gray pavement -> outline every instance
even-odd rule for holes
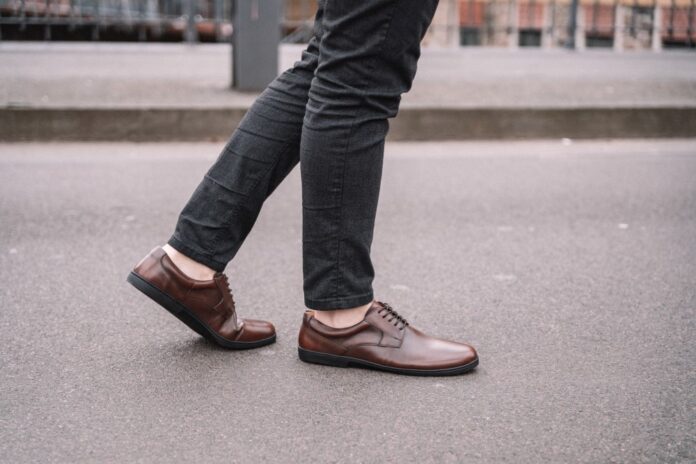
[[[562,50],[469,48],[455,49],[424,48],[413,88],[403,98],[400,115],[393,121],[390,137],[395,140],[490,139],[502,138],[696,136],[696,54],[686,51],[616,53],[608,50],[590,50],[581,53]],[[4,43],[0,45],[0,140],[44,140],[55,139],[94,140],[218,140],[227,137],[257,94],[229,90],[231,50],[228,45],[73,43]],[[290,67],[300,56],[303,45],[283,45],[279,48],[280,70]]]
[[[442,336],[469,341],[479,349],[482,363],[473,374],[450,378],[414,378],[361,370],[301,364],[296,355],[296,335],[302,312],[300,182],[297,168],[267,202],[253,232],[227,270],[242,315],[273,319],[280,333],[276,345],[246,352],[227,352],[206,342],[124,282],[128,271],[147,251],[168,237],[181,207],[221,148],[223,143],[138,144],[120,143],[0,144],[0,412],[0,461],[5,462],[587,462],[695,462],[696,447],[696,140],[476,143],[388,143],[374,245],[377,296],[395,305],[414,325]]]
[[[451,108],[609,106],[632,106],[696,105],[696,53],[688,51],[642,52],[620,53],[602,49],[577,52],[564,50],[477,48],[424,48],[413,87],[403,98],[402,108],[430,106]],[[231,47],[226,44],[203,44],[191,46],[185,44],[38,42],[3,42],[0,46],[0,56],[4,65],[0,70],[0,106],[97,107],[247,107],[253,102],[254,94],[228,90],[231,72]],[[290,68],[305,46],[284,44],[279,47],[279,71]]]

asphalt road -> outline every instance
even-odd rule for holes
[[[695,462],[696,451],[696,140],[657,141],[388,144],[373,251],[377,293],[418,327],[441,336],[465,340],[477,346],[482,362],[473,374],[449,378],[414,378],[370,371],[303,364],[296,356],[296,336],[302,314],[299,169],[269,199],[252,234],[227,269],[241,315],[272,319],[280,332],[275,345],[247,352],[229,352],[209,344],[125,283],[127,272],[145,253],[168,238],[179,210],[224,144],[1,144],[0,155],[0,461],[5,462],[588,462]]]

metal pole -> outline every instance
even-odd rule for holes
[[[281,39],[280,21],[282,9],[282,0],[234,0],[232,46],[232,87],[238,90],[262,90],[278,75],[278,45]]]
[[[597,33],[597,18],[599,15],[599,0],[595,0],[593,4],[592,15],[592,23],[591,30],[594,35],[598,34]]]
[[[690,5],[688,12],[688,16],[687,37],[687,43],[690,48],[693,44],[693,36],[692,38],[693,30],[693,26],[694,10],[695,4],[694,0],[691,0]]]
[[[20,22],[19,31],[24,32],[26,28],[26,0],[21,0],[20,6],[21,4]]]
[[[613,47],[614,51],[620,52],[624,50],[624,40],[625,12],[624,8],[618,0],[617,0],[614,7],[614,42]]]
[[[223,15],[223,0],[214,0],[214,20],[215,38],[216,42],[221,41],[222,37],[222,29],[221,27]]]
[[[141,42],[146,41],[147,38],[145,20],[145,10],[146,6],[144,2],[140,1],[138,4],[138,31],[137,33],[138,37],[138,41]]]
[[[100,0],[96,0],[94,20],[95,22],[92,31],[92,40],[96,41],[99,40],[100,12]]]
[[[569,17],[568,36],[566,44],[566,48],[573,50],[576,48],[575,37],[576,37],[577,23],[578,0],[572,0],[569,10]]]
[[[185,0],[185,4],[187,21],[185,33],[185,41],[192,44],[198,41],[197,31],[196,26],[195,20],[196,8],[195,0]]]
[[[50,0],[45,0],[45,8],[44,19],[45,23],[44,36],[44,40],[49,41],[51,40],[51,7]]]
[[[515,49],[519,47],[519,5],[517,0],[509,0],[508,5],[508,35],[507,39],[508,41],[507,46],[512,49]]]
[[[662,9],[658,2],[654,1],[653,5],[652,18],[652,31],[651,29],[652,37],[652,50],[656,52],[661,51],[662,47]]]

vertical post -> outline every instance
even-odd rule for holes
[[[624,23],[625,25],[624,9],[622,5],[617,1],[615,5],[614,26],[614,40],[613,47],[614,51],[620,52],[624,50]]]
[[[527,17],[526,22],[527,20],[526,26],[527,28],[534,29],[536,25],[535,21],[536,17],[535,15],[537,6],[536,0],[528,0],[527,5]]]
[[[555,26],[556,4],[555,0],[544,4],[544,11],[542,43],[542,48],[546,49],[550,49],[553,45],[554,38],[555,34]]]
[[[44,19],[45,23],[44,36],[44,40],[49,41],[51,40],[51,23],[50,25],[51,17],[51,7],[50,0],[45,0],[45,8]]]
[[[447,26],[447,45],[453,47],[458,47],[460,43],[460,9],[461,5],[459,0],[450,0],[448,6],[448,20],[446,24]]]
[[[152,20],[158,19],[159,13],[158,8],[158,1],[156,0],[146,0],[147,5],[146,6],[146,15],[147,19]]]
[[[282,0],[234,0],[233,7],[232,62],[232,87],[241,90],[263,90],[278,74],[278,46],[281,38],[280,23],[282,7]]]
[[[69,8],[70,12],[68,16],[68,31],[72,33],[75,29],[75,16],[74,11],[75,7],[74,4],[74,0],[70,0],[69,3]]]
[[[508,5],[508,38],[507,36],[508,44],[508,48],[513,49],[517,49],[519,46],[519,6],[517,0],[509,0]]]
[[[575,49],[576,47],[577,15],[578,13],[578,0],[572,0],[569,7],[569,16],[568,27],[566,48],[571,49]]]
[[[693,44],[693,22],[694,16],[695,0],[691,0],[690,5],[688,12],[688,16],[687,37],[687,43],[690,48]]]
[[[142,42],[147,40],[145,20],[146,4],[142,1],[138,3],[138,42]]]
[[[221,25],[223,16],[223,0],[214,0],[214,16],[215,36],[216,42],[221,41],[222,37],[222,29]]]
[[[100,18],[101,17],[100,4],[101,0],[96,0],[94,20],[95,22],[94,26],[92,30],[92,40],[96,41],[99,40]]]
[[[160,37],[162,33],[162,18],[159,4],[159,0],[148,0],[148,17],[152,23],[151,29],[154,37]]]
[[[662,49],[662,7],[655,1],[653,13],[652,18],[652,50],[655,52],[660,52]]]
[[[477,24],[475,14],[476,16],[475,0],[468,0],[466,7],[468,23],[467,26],[472,29],[475,28],[479,29],[483,25]],[[457,19],[457,39],[458,45],[461,44],[461,18],[459,9],[461,9],[461,5],[458,1],[459,8],[456,13]],[[480,29],[479,31],[479,38],[480,36]],[[481,41],[479,40],[479,46]]]
[[[596,36],[597,32],[597,19],[599,15],[600,7],[599,0],[594,0],[592,7],[592,22],[590,30],[591,30],[592,34]]]
[[[20,20],[19,31],[25,31],[26,27],[26,0],[21,0],[21,4],[20,2],[21,7]]]
[[[198,41],[198,36],[197,32],[195,19],[196,11],[196,0],[184,0],[184,5],[186,9],[185,13],[187,20],[184,39],[187,43],[192,44]]]
[[[576,23],[574,43],[575,45],[575,49],[581,51],[586,49],[586,36],[585,29],[586,31],[585,9],[581,6],[579,6],[576,13]]]

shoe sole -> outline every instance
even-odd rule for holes
[[[473,370],[479,363],[478,357],[473,361],[465,365],[441,369],[423,369],[401,368],[379,364],[357,358],[316,352],[298,347],[299,358],[304,362],[338,367],[359,367],[390,372],[398,374],[418,376],[445,376],[462,374]]]
[[[131,270],[126,280],[137,289],[160,305],[197,333],[209,340],[225,348],[239,350],[255,348],[267,345],[276,341],[276,334],[268,338],[250,342],[231,341],[224,338],[211,329],[209,326],[198,318],[193,311],[169,295],[150,283],[138,274]]]

